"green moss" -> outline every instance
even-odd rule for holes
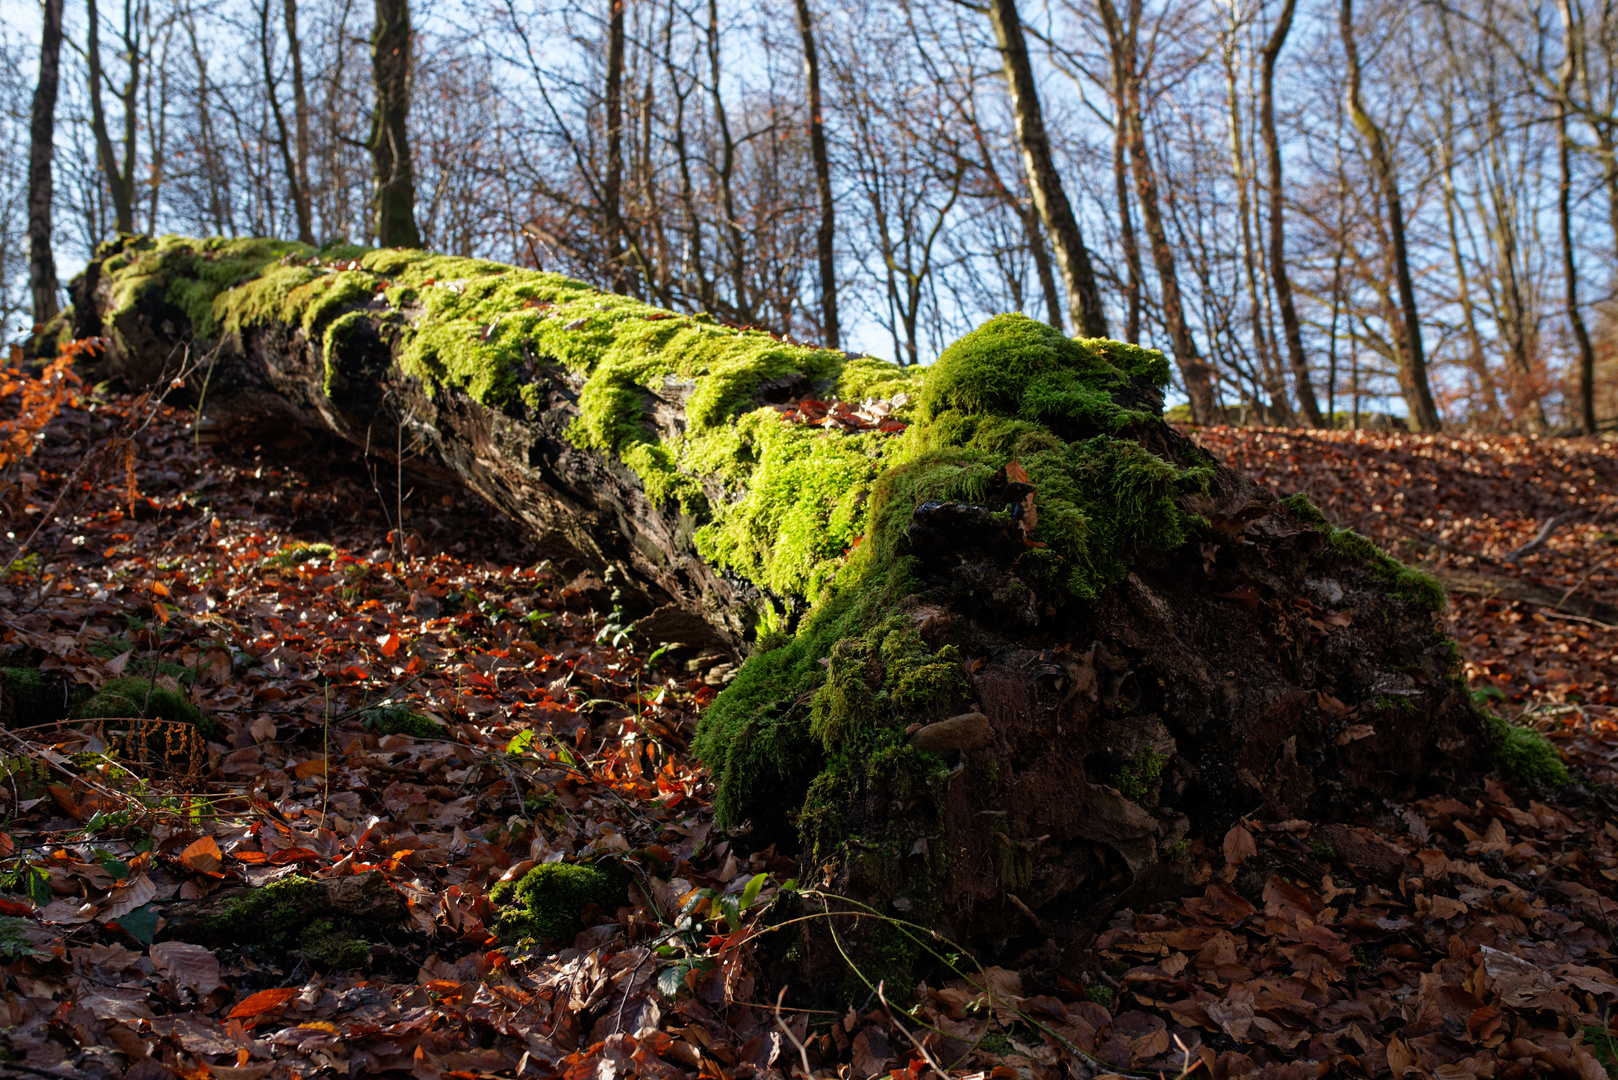
[[[335,551],[330,543],[308,543],[299,541],[286,545],[265,559],[266,564],[285,568],[295,566],[308,561],[330,558]]]
[[[212,338],[221,331],[214,304],[219,295],[239,283],[254,280],[267,268],[287,255],[304,256],[312,250],[293,242],[254,238],[242,239],[215,238],[198,240],[168,235],[155,240],[128,238],[121,241],[121,250],[103,263],[102,274],[113,279],[112,301],[105,321],[110,328],[120,313],[138,304],[150,291],[160,291],[162,298],[186,313],[196,338]]]
[[[370,947],[351,922],[328,906],[318,885],[310,879],[294,875],[248,891],[230,900],[220,913],[202,922],[198,931],[206,943],[245,945],[298,956],[322,970],[365,968],[369,963]]]
[[[117,719],[149,719],[185,723],[195,726],[205,738],[215,738],[219,733],[219,728],[182,694],[157,685],[148,678],[125,677],[108,681],[75,711],[80,719],[98,718]]]
[[[1491,754],[1498,770],[1521,780],[1554,789],[1566,786],[1572,779],[1557,748],[1538,730],[1513,724],[1490,713],[1484,713],[1491,741]]]
[[[1154,750],[1146,749],[1110,779],[1111,785],[1127,798],[1138,803],[1145,801],[1154,795],[1164,766],[1168,759]]]
[[[432,720],[401,705],[388,705],[365,710],[360,714],[363,727],[382,735],[401,734],[420,739],[443,738],[444,730]]]
[[[1352,530],[1328,528],[1326,532],[1328,542],[1343,558],[1370,566],[1389,588],[1394,597],[1414,606],[1436,612],[1442,610],[1448,601],[1442,585],[1436,578],[1422,571],[1408,566],[1385,553],[1366,537]]]
[[[367,967],[370,959],[370,944],[335,923],[330,919],[315,919],[300,935],[299,952],[314,968],[328,970],[349,970]]]
[[[1086,996],[1092,1001],[1109,1009],[1113,1006],[1116,996],[1113,990],[1105,986],[1095,985],[1086,988]]]
[[[1322,511],[1315,507],[1304,493],[1297,492],[1281,500],[1281,504],[1296,521],[1323,529],[1329,527],[1329,523]]]
[[[60,688],[35,668],[17,667],[0,668],[0,725],[8,727],[26,727],[45,721],[53,710],[59,713],[61,704],[57,699],[61,694]]]
[[[504,942],[527,938],[560,947],[568,945],[581,928],[580,914],[592,903],[610,912],[623,902],[626,878],[616,867],[557,862],[539,865],[519,879],[497,883],[489,893],[498,910],[491,926]]]

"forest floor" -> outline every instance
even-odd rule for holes
[[[1194,850],[1200,895],[1117,917],[1095,945],[1103,962],[1089,986],[1054,972],[998,970],[877,994],[842,1013],[779,1005],[754,956],[793,861],[712,828],[706,780],[684,751],[719,678],[672,665],[616,622],[606,584],[560,574],[469,493],[394,481],[393,467],[296,433],[275,446],[199,445],[187,413],[144,400],[85,394],[42,427],[30,456],[5,468],[10,530],[0,561],[0,666],[39,668],[59,686],[137,681],[186,696],[215,725],[205,746],[174,726],[67,720],[0,728],[5,820],[0,838],[0,1076],[273,1078],[401,1073],[419,1077],[892,1077],[1131,1075],[1442,1077],[1618,1076],[1614,926],[1618,921],[1618,630],[1520,603],[1457,597],[1447,616],[1475,689],[1497,712],[1544,730],[1563,751],[1578,781],[1554,795],[1491,782],[1474,796],[1368,807],[1344,825],[1249,820]],[[1618,455],[1612,442],[1208,429],[1194,435],[1218,455],[1284,493],[1302,489],[1337,522],[1360,529],[1403,557],[1506,575],[1618,602]],[[293,925],[174,934],[232,889],[303,879],[383,883],[398,920],[346,971]],[[579,936],[558,952],[496,944],[488,888],[541,862],[611,857],[633,872],[623,907],[586,906]],[[1566,511],[1580,514],[1514,564],[1504,558]]]

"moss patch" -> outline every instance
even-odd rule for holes
[[[204,738],[215,738],[219,732],[217,724],[207,718],[182,694],[158,685],[146,678],[121,678],[108,681],[75,711],[80,719],[104,718],[111,719],[149,719],[185,723],[195,726]]]
[[[0,725],[8,727],[27,727],[37,723],[48,722],[52,713],[60,715],[65,706],[61,685],[47,678],[35,668],[19,667],[0,668]]]
[[[292,876],[246,892],[233,899],[220,914],[205,921],[199,930],[208,941],[224,944],[247,945],[301,957],[315,967],[326,970],[363,968],[369,963],[370,947],[352,922],[326,905],[318,884],[307,878]]]
[[[422,739],[443,737],[445,730],[432,720],[401,705],[388,705],[365,710],[360,714],[362,725],[367,729],[381,735],[401,734]]]
[[[568,946],[582,928],[581,913],[592,903],[607,911],[613,911],[624,902],[627,876],[614,866],[556,862],[539,865],[519,879],[497,883],[490,891],[490,899],[498,909],[492,927],[501,939],[507,943],[531,937],[543,945]]]
[[[1491,754],[1498,770],[1520,780],[1554,789],[1566,786],[1572,780],[1558,750],[1545,735],[1535,729],[1516,725],[1490,713],[1485,713],[1491,744]]]

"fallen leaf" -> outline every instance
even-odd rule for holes
[[[151,945],[149,953],[159,974],[174,981],[176,986],[192,990],[199,999],[207,995],[220,986],[220,965],[214,954],[203,946],[179,942],[163,942]]]
[[[252,1019],[278,1009],[300,993],[298,986],[257,991],[239,1003],[228,1013],[228,1017],[234,1019]]]

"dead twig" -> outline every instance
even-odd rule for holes
[[[1532,539],[1505,555],[1503,561],[1509,564],[1516,565],[1520,559],[1542,547],[1563,524],[1580,516],[1578,511],[1568,511],[1553,516],[1546,520]]]

